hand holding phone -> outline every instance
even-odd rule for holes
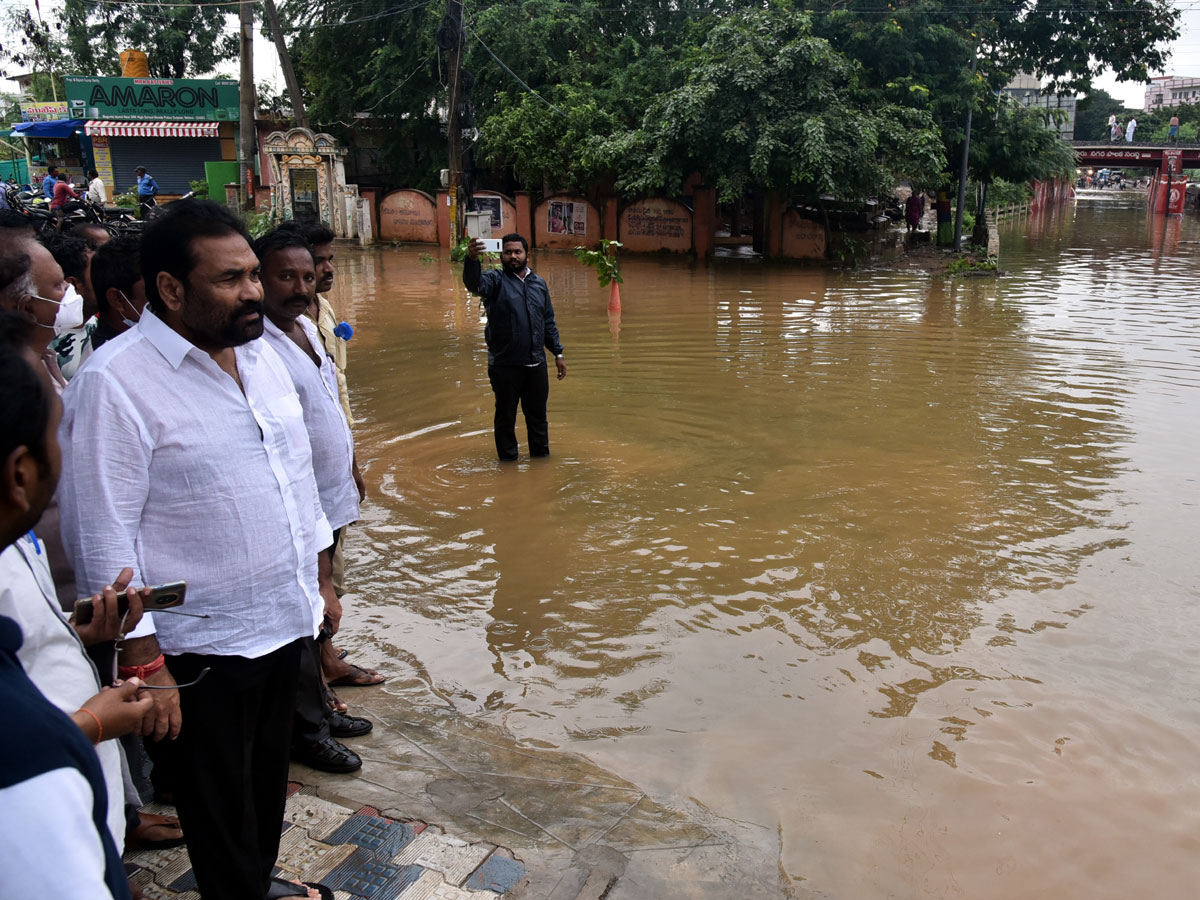
[[[141,618],[143,609],[142,599],[147,589],[138,590],[128,586],[133,574],[131,568],[125,567],[113,582],[98,594],[77,601],[72,623],[85,646],[116,640],[137,625]]]

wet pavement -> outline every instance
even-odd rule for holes
[[[295,764],[276,875],[298,881],[318,881],[333,889],[338,900],[492,900],[502,897],[554,900],[645,900],[649,898],[724,898],[735,885],[740,897],[781,896],[777,836],[767,827],[721,819],[698,806],[686,812],[667,808],[630,783],[576,755],[530,746],[490,723],[461,715],[429,691],[421,679],[394,672],[386,686],[344,691],[353,712],[375,722],[371,734],[348,742],[364,759],[363,769],[350,775],[329,775]],[[199,900],[185,848],[125,854],[132,881],[148,900]],[[154,804],[146,810],[171,814],[172,808]]]

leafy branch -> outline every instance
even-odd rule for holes
[[[617,250],[623,246],[620,241],[601,240],[601,250],[590,250],[582,246],[576,247],[575,252],[577,259],[585,264],[597,270],[600,287],[608,287],[612,282],[623,283],[623,278],[620,273],[617,257]]]

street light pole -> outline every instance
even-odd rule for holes
[[[253,4],[244,2],[239,9],[240,69],[239,98],[240,179],[239,194],[239,205],[244,209],[249,207],[251,198],[255,156],[257,147],[255,115],[256,103],[253,75]]]
[[[959,180],[953,246],[956,251],[961,249],[961,244],[964,216],[965,195],[967,181],[973,108],[969,97],[965,129],[965,135],[962,153]],[[977,59],[977,51],[975,51],[971,63],[970,71],[973,77],[976,71]]]
[[[461,93],[462,0],[447,0],[447,21],[453,30],[453,36],[449,50],[449,87],[447,124],[448,128],[449,203],[450,241],[452,247],[457,245],[460,235],[460,216],[459,203],[462,180],[462,161],[463,157],[462,132],[459,110]]]

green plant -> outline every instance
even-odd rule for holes
[[[431,254],[422,251],[418,256],[419,261],[423,264],[433,264],[437,259]]]
[[[137,195],[135,190],[131,190],[124,193],[117,194],[113,199],[113,202],[116,206],[127,209],[136,209],[139,203]]]
[[[197,197],[207,198],[210,192],[208,182],[204,180],[194,180],[190,182],[191,192]]]
[[[596,269],[601,287],[608,287],[612,282],[623,283],[623,278],[620,273],[617,252],[623,245],[618,241],[600,240],[600,250],[590,250],[582,246],[576,247],[575,252],[577,259],[587,265]]]
[[[249,213],[245,218],[246,227],[252,237],[256,239],[272,230],[278,223],[273,207],[267,206],[263,210]]]
[[[947,270],[950,275],[965,274],[995,274],[998,270],[997,260],[990,258],[979,259],[972,256],[964,256],[951,261],[948,265]]]

